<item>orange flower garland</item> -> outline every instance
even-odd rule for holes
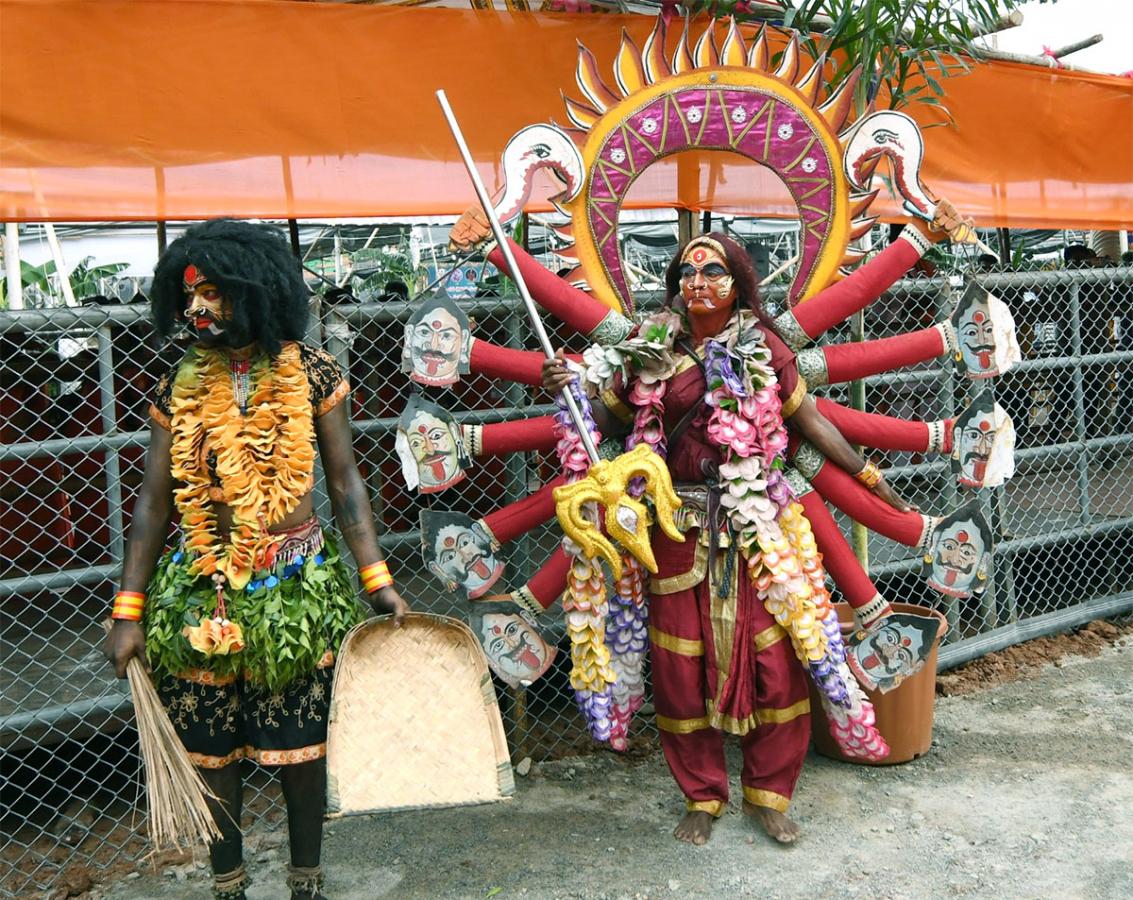
[[[313,418],[309,397],[309,386],[297,343],[287,343],[272,363],[262,359],[251,367],[255,383],[245,416],[237,406],[230,373],[229,357],[224,351],[194,348],[179,370],[171,392],[172,475],[184,485],[175,490],[174,499],[181,516],[185,550],[193,556],[192,571],[202,575],[222,574],[233,589],[242,589],[250,579],[256,557],[269,540],[268,528],[290,514],[310,488],[315,458]],[[233,518],[227,543],[219,538],[216,515],[209,497],[211,479],[205,459],[208,451],[214,451],[225,504],[233,509]]]

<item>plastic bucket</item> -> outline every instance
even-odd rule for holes
[[[826,717],[813,683],[809,678],[812,712],[812,732],[816,751],[826,757],[864,765],[890,765],[904,763],[924,755],[931,748],[935,693],[937,656],[940,640],[947,630],[947,620],[943,614],[930,608],[907,603],[892,603],[894,612],[934,617],[939,620],[939,628],[925,664],[921,670],[888,693],[865,691],[875,710],[877,728],[890,747],[890,755],[876,763],[844,756],[830,733]],[[854,628],[853,614],[848,604],[835,604],[844,638],[848,638]]]

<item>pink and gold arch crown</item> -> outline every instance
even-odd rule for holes
[[[860,66],[829,92],[824,82],[825,57],[804,61],[796,33],[791,36],[776,67],[772,70],[766,25],[749,45],[735,21],[730,19],[721,45],[717,43],[716,22],[710,20],[693,45],[687,21],[671,57],[666,52],[667,24],[660,15],[642,51],[624,31],[613,69],[613,87],[602,79],[594,55],[580,43],[576,78],[583,100],[564,99],[569,121],[585,135],[582,152],[586,178],[584,190],[564,208],[570,213],[574,246],[565,253],[577,259],[594,294],[613,309],[634,310],[617,239],[618,213],[631,186],[640,174],[657,160],[689,150],[720,150],[734,152],[773,170],[789,189],[801,221],[801,257],[788,294],[792,304],[803,301],[837,278],[840,268],[858,259],[847,248],[851,240],[867,231],[873,220],[863,218],[873,194],[851,196],[842,165],[842,135],[851,116],[854,86],[860,76]]]

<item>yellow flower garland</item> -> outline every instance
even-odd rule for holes
[[[251,377],[256,381],[244,416],[235,401],[227,352],[194,347],[175,378],[171,400],[172,476],[183,484],[173,494],[181,519],[185,550],[194,556],[192,567],[197,574],[210,575],[220,571],[233,589],[242,589],[250,579],[255,559],[268,540],[268,528],[290,514],[310,488],[314,464],[313,422],[308,383],[297,343],[288,343],[271,364],[253,363]],[[211,478],[204,458],[210,448],[216,455],[216,471],[221,481],[224,502],[234,510],[228,541],[219,539],[216,515],[209,496]]]

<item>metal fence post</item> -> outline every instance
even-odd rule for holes
[[[1087,419],[1085,405],[1084,375],[1081,362],[1077,362],[1072,369],[1074,404],[1074,423],[1077,447],[1075,454],[1079,500],[1079,517],[1081,524],[1088,525],[1092,523],[1091,502],[1091,490],[1089,482],[1089,456],[1085,447]],[[1080,284],[1076,281],[1071,284],[1071,357],[1075,360],[1081,360],[1083,348],[1081,322]]]
[[[97,328],[98,364],[100,400],[100,417],[103,435],[107,437],[117,436],[117,420],[111,328],[108,323]],[[110,534],[110,549],[114,560],[121,561],[124,551],[123,510],[121,476],[119,451],[115,445],[104,449],[104,465],[107,481],[108,514]]]

